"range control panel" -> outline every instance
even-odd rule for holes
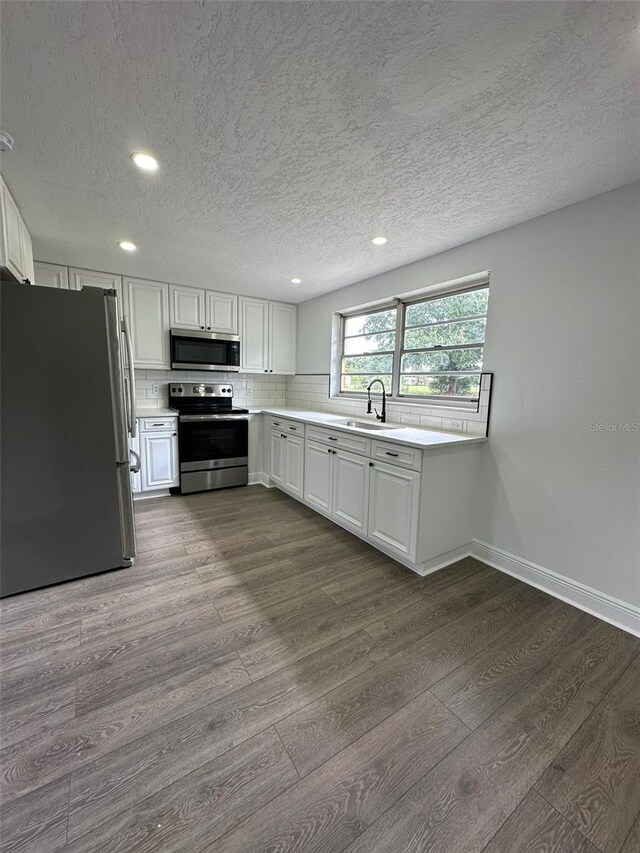
[[[169,397],[198,398],[231,398],[233,395],[233,386],[227,383],[221,384],[201,384],[173,383],[169,385]]]

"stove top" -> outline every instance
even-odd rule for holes
[[[215,413],[248,414],[248,409],[233,406],[233,385],[229,383],[210,384],[185,382],[170,382],[168,386],[169,405],[182,413],[198,414]]]

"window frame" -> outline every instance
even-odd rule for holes
[[[481,279],[458,286],[433,288],[406,297],[389,299],[365,309],[340,312],[337,375],[337,398],[364,399],[367,391],[342,391],[342,367],[345,356],[345,332],[347,319],[381,312],[396,308],[395,347],[393,351],[386,350],[379,353],[364,353],[360,355],[392,355],[391,390],[386,396],[390,402],[478,411],[480,403],[480,388],[477,397],[453,397],[441,395],[413,395],[401,393],[402,359],[404,354],[435,352],[439,350],[481,348],[483,364],[479,370],[455,371],[440,371],[443,375],[480,376],[484,370],[484,349],[486,341],[486,327],[482,343],[459,344],[413,349],[405,349],[404,344],[405,333],[409,329],[424,328],[458,322],[487,318],[489,314],[472,315],[425,324],[406,325],[406,311],[410,306],[479,290],[490,290],[489,275],[483,275]],[[379,372],[370,374],[354,374],[377,376]],[[434,372],[423,375],[439,375]]]
[[[359,337],[359,335],[346,336],[345,332],[347,319],[380,313],[397,308],[397,300],[388,301],[370,309],[360,311],[346,312],[340,314],[340,342],[338,366],[338,393],[342,396],[352,396],[360,399],[367,394],[366,390],[361,392],[353,391],[342,391],[342,379],[343,375],[342,365],[345,358],[369,355],[392,355],[391,386],[391,392],[387,395],[387,399],[392,399],[392,393],[394,386],[394,375],[398,342],[398,335],[397,314],[395,328],[396,344],[394,349],[371,353],[345,353],[345,339],[353,337]],[[387,375],[379,371],[372,373],[357,373],[352,375],[361,376],[374,376]],[[389,332],[392,330],[384,330]]]

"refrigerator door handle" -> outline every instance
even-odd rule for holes
[[[139,473],[141,469],[141,458],[139,454],[134,450],[130,448],[130,453],[134,458],[134,463],[130,467],[130,471],[135,474]]]
[[[122,332],[124,336],[126,347],[128,372],[129,372],[127,387],[129,392],[129,433],[132,439],[136,437],[135,399],[135,380],[133,350],[131,338],[129,331],[126,318],[123,316],[121,324]]]

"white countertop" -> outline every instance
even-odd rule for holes
[[[177,417],[178,413],[175,409],[167,408],[148,408],[138,407],[135,412],[136,418],[149,417]]]
[[[472,443],[479,443],[486,442],[487,438],[479,436],[469,436],[460,433],[430,430],[413,427],[398,426],[394,429],[372,430],[351,427],[335,422],[342,420],[367,420],[363,417],[347,416],[340,416],[334,413],[318,412],[283,407],[265,408],[251,409],[252,413],[261,413],[269,414],[350,433],[362,435],[367,437],[424,449],[437,446],[449,446]]]

